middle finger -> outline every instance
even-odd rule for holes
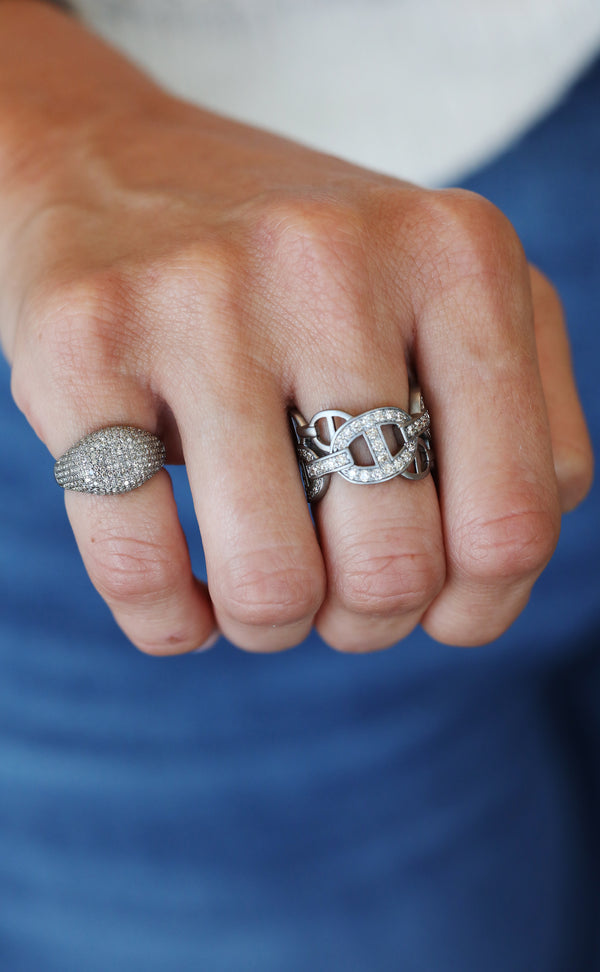
[[[315,622],[321,635],[334,648],[355,652],[385,648],[407,635],[415,627],[444,584],[445,564],[440,511],[432,477],[414,482],[399,476],[385,482],[367,485],[349,482],[333,473],[326,496],[315,506],[315,517],[327,572],[327,595]],[[323,408],[339,409],[354,415],[386,406],[395,406],[408,410],[409,385],[401,328],[392,321],[382,327],[373,321],[351,330],[357,335],[334,360],[314,362],[312,373],[307,373],[299,406],[307,419]],[[371,463],[364,438],[358,447],[362,452],[359,462]]]

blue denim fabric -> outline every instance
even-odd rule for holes
[[[349,658],[326,649],[316,636],[292,652],[276,656],[247,655],[222,642],[208,654],[163,661],[140,655],[126,642],[84,574],[52,475],[52,460],[10,402],[7,368],[1,368],[0,426],[3,460],[0,493],[0,966],[4,972],[521,972],[589,972],[600,968],[599,897],[600,733],[599,491],[566,520],[557,553],[535,589],[529,607],[506,635],[484,650],[463,651],[434,644],[420,631],[388,652]],[[596,66],[549,118],[467,184],[495,201],[513,219],[530,257],[556,281],[565,301],[580,387],[596,444],[600,444],[598,365],[600,358],[600,66]],[[196,566],[202,572],[202,553],[182,469],[173,474]]]

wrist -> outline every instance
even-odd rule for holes
[[[7,179],[24,177],[30,160],[38,170],[51,168],[55,160],[62,163],[67,158],[70,147],[79,145],[87,130],[111,126],[112,119],[135,116],[153,108],[165,95],[155,83],[124,57],[85,28],[77,19],[64,16],[51,5],[34,0],[0,0],[0,186],[7,188]]]

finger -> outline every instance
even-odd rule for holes
[[[181,385],[172,404],[177,418],[205,554],[210,595],[220,630],[237,646],[252,651],[278,651],[300,643],[310,632],[315,614],[323,598],[325,585],[323,562],[298,475],[285,404],[269,376],[260,374],[257,364],[231,353],[227,368],[234,370],[229,381],[202,381],[202,395]],[[243,388],[252,389],[247,399],[242,393]],[[229,390],[224,401],[223,386]]]
[[[135,491],[117,496],[96,496],[67,492],[65,496],[67,510],[85,566],[92,581],[112,611],[118,624],[139,649],[157,655],[190,651],[205,643],[214,631],[214,618],[206,589],[193,577],[186,542],[178,519],[169,478],[163,471]],[[91,430],[112,425],[131,425],[155,431],[157,424],[156,403],[152,394],[124,369],[115,366],[114,350],[93,326],[93,316],[64,301],[57,302],[61,313],[44,321],[39,327],[40,338],[20,350],[13,374],[16,397],[28,419],[56,458]],[[33,328],[24,328],[24,333],[33,333]]]
[[[131,493],[114,496],[92,496],[79,493],[66,493],[66,507],[82,558],[93,584],[106,602],[123,631],[140,650],[155,655],[169,655],[189,652],[205,644],[215,632],[215,622],[205,587],[193,576],[187,545],[178,517],[170,479],[166,471],[162,470],[148,482]]]
[[[432,479],[413,483],[400,477],[385,482],[363,486],[333,474],[325,497],[313,508],[327,570],[327,595],[315,623],[326,643],[340,650],[359,652],[387,647],[411,632],[443,584],[445,567],[439,507]],[[310,285],[320,298],[307,303],[303,293],[290,289],[287,294],[288,309],[301,333],[316,332],[317,338],[305,351],[298,366],[296,402],[306,419],[323,409],[339,409],[355,416],[380,406],[408,406],[408,381],[403,330],[410,331],[406,302],[390,307],[389,290],[372,285],[376,276],[350,252],[346,261],[334,262],[317,237],[305,239],[305,251],[312,249]],[[363,461],[373,461],[362,440]]]
[[[404,637],[418,624],[424,612],[441,588],[444,580],[445,566],[440,514],[432,477],[415,483],[400,476],[385,482],[366,485],[351,483],[334,473],[325,497],[316,505],[315,516],[328,576],[327,597],[316,619],[317,629],[326,642],[335,648],[355,652],[371,651],[387,647]],[[396,353],[365,354],[355,371],[345,372],[338,357],[337,367],[323,370],[302,402],[308,416],[326,407],[340,408],[354,415],[382,406],[408,407],[408,382],[401,349],[397,346]],[[374,460],[366,451],[363,438],[361,462],[371,465]]]
[[[534,322],[541,377],[548,415],[555,468],[563,513],[572,510],[585,498],[591,486],[593,475],[593,456],[591,443],[585,419],[577,392],[572,368],[568,336],[560,300],[554,288],[545,276],[536,268],[530,266],[530,272],[534,312]]]
[[[382,271],[381,251],[387,244],[388,236],[367,243],[355,218],[339,220],[345,214],[320,202],[303,200],[303,206],[270,223],[268,277],[265,281],[266,305],[285,309],[282,322],[294,334],[305,335],[301,344],[291,341],[284,350],[283,372],[291,374],[289,396],[307,419],[323,408],[338,408],[355,415],[379,405],[406,405],[408,388],[401,317],[409,332],[412,318],[406,299],[391,302],[389,281]],[[314,509],[327,575],[327,595],[315,621],[319,632],[330,645],[341,650],[365,651],[388,646],[412,629],[443,582],[444,562],[439,510],[432,481],[416,483],[398,479],[367,487],[350,483],[335,474],[327,495]]]
[[[444,254],[417,310],[419,321],[415,351],[416,363],[430,406],[439,477],[447,561],[447,583],[426,614],[422,624],[432,636],[446,642],[467,645],[485,643],[501,634],[524,607],[534,582],[552,554],[559,530],[559,507],[546,410],[537,361],[527,266],[518,240],[506,220],[488,203],[460,194],[460,215],[451,197],[442,203],[453,240],[440,239]]]

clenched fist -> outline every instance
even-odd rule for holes
[[[133,493],[103,497],[66,492],[68,513],[89,575],[129,638],[146,653],[188,652],[207,641],[216,627],[245,650],[270,651],[298,644],[315,625],[327,643],[344,651],[366,651],[390,646],[420,623],[436,640],[470,646],[498,637],[518,615],[556,543],[561,513],[582,499],[591,481],[591,451],[571,372],[567,339],[559,302],[546,278],[529,266],[512,226],[488,201],[461,191],[427,191],[362,169],[178,101],[69,18],[40,4],[0,2],[0,325],[5,352],[12,364],[14,399],[55,457],[91,430],[114,424],[142,427],[161,436],[170,462],[185,462],[206,557],[208,587],[194,579],[168,476],[164,470]],[[298,470],[287,414],[295,406],[307,417],[327,407],[358,414],[381,405],[408,407],[409,373],[417,375],[430,413],[438,477],[360,487],[335,476],[312,521]]]

